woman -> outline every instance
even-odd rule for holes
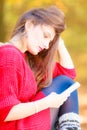
[[[56,120],[56,129],[60,130],[64,130],[75,129],[80,130],[79,122],[78,107],[78,99],[76,91],[72,93],[69,98],[69,95],[65,95],[61,97],[60,93],[62,92],[75,82],[73,80],[76,75],[74,66],[67,50],[62,39],[61,40],[60,35],[64,30],[65,28],[64,15],[58,8],[54,7],[50,7],[46,9],[44,8],[40,8],[34,9],[23,14],[18,21],[14,29],[11,39],[5,45],[0,47],[0,130],[38,130],[42,129],[43,130],[48,130],[53,129]],[[59,57],[59,63],[55,63],[55,54],[57,50]],[[73,120],[71,117],[72,114]]]

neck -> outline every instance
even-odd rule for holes
[[[9,42],[10,43],[16,47],[17,48],[24,53],[26,51],[23,40],[16,36],[12,38]]]

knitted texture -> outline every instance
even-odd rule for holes
[[[67,113],[62,115],[59,119],[59,123],[56,127],[57,130],[81,130],[80,124],[80,120],[79,115],[76,115],[78,114],[71,112],[73,113]]]
[[[25,55],[21,52],[15,47],[11,45],[3,45],[5,46],[0,46],[0,130],[25,130],[23,129],[30,130],[50,130],[50,110],[48,109],[44,110],[26,118],[17,121],[13,121],[5,122],[4,121],[9,112],[13,106],[18,104],[21,103],[29,102],[40,99],[44,97],[44,93],[40,92],[36,94],[37,88],[34,76],[32,71],[29,66],[28,67],[25,61]],[[75,73],[75,69],[70,70],[70,74],[69,71],[69,69],[64,69],[61,65],[61,68],[59,64],[56,67],[54,74],[54,77],[59,75],[63,74],[67,75],[69,73],[70,76],[74,74]],[[60,68],[60,70],[56,70]]]
[[[69,69],[62,66],[57,62],[56,63],[54,69],[53,77],[55,77],[59,75],[65,75],[73,79],[76,77],[76,72],[75,68],[73,68]]]

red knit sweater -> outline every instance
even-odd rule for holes
[[[18,49],[11,45],[0,46],[0,130],[39,130],[50,130],[50,110],[48,109],[42,111],[38,113],[23,119],[15,121],[4,122],[4,120],[13,106],[20,103],[29,102],[31,101],[40,99],[44,97],[44,95],[42,92],[36,93],[37,88],[33,73],[29,67],[27,65],[25,61],[25,55],[18,50]],[[75,69],[67,69],[61,66],[60,64],[56,63],[54,71],[53,77],[55,77],[58,75],[64,74],[70,76],[68,77],[74,78],[75,76]]]

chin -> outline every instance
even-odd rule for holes
[[[33,55],[38,55],[39,52],[29,52]]]

